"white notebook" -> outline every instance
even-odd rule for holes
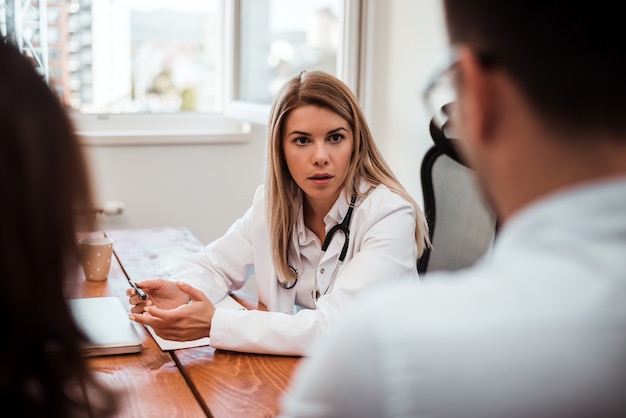
[[[86,356],[95,356],[134,353],[140,352],[143,348],[141,340],[125,308],[118,297],[95,297],[91,298],[68,299],[71,311],[78,325],[91,341],[83,346],[82,353]]]
[[[146,327],[160,347],[163,351],[210,345],[210,337],[206,337],[194,340],[186,341],[177,341],[164,339],[158,336],[151,327],[147,326]],[[223,308],[245,310],[247,309],[230,296],[226,296],[214,305],[217,308]]]

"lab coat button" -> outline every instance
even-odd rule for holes
[[[322,268],[320,270],[320,274],[324,274],[325,270],[326,269]]]

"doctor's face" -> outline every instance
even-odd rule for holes
[[[307,200],[312,205],[319,205],[328,211],[338,197],[345,183],[353,149],[353,133],[347,121],[329,109],[312,105],[306,105],[295,109],[290,112],[283,126],[282,139],[285,160],[292,178],[303,191]]]

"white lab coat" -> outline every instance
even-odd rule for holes
[[[290,265],[294,264],[303,278],[291,289],[283,289],[278,282],[272,259],[264,187],[257,188],[251,208],[229,228],[225,235],[208,245],[183,263],[170,279],[186,282],[204,292],[215,303],[231,292],[241,288],[251,276],[255,277],[259,301],[268,308],[268,312],[253,310],[246,311],[218,308],[212,320],[210,337],[212,347],[237,351],[289,355],[305,355],[316,339],[325,335],[361,289],[377,282],[399,278],[417,279],[416,261],[417,251],[414,236],[416,212],[410,203],[384,186],[377,186],[363,201],[357,201],[350,225],[350,242],[346,258],[327,294],[320,297],[316,309],[297,309],[308,306],[306,302],[296,306],[296,292],[300,287],[300,294],[309,294],[313,287],[314,266],[301,260],[298,234],[294,232],[293,249],[290,253]],[[318,272],[333,272],[344,241],[343,234],[338,233],[318,266]],[[327,231],[344,218],[348,208],[346,196],[342,193],[325,219]],[[329,278],[319,274],[320,288],[324,290]],[[317,243],[316,262],[322,244]],[[306,292],[302,293],[302,286],[308,286]]]

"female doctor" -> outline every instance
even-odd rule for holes
[[[268,128],[268,172],[265,184],[257,189],[251,208],[221,237],[183,263],[170,279],[145,280],[135,283],[149,295],[147,300],[142,300],[131,287],[127,292],[132,307],[130,319],[152,327],[164,339],[184,341],[209,336],[213,347],[236,351],[288,355],[305,355],[315,340],[325,335],[361,289],[381,281],[399,278],[417,279],[416,259],[428,242],[427,226],[424,215],[390,170],[374,142],[357,99],[343,82],[323,71],[302,72],[286,83],[278,94],[272,107]],[[243,286],[251,276],[255,278],[259,302],[266,306],[268,311],[215,308],[214,303]]]

